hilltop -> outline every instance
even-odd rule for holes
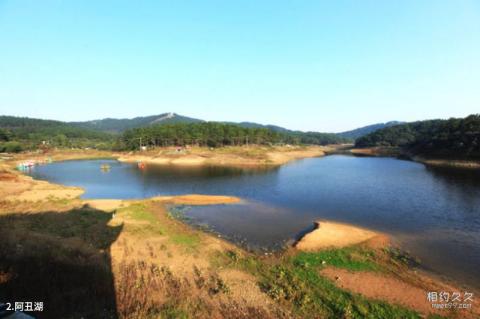
[[[361,137],[381,129],[405,123],[406,122],[394,121],[388,121],[390,122],[383,123],[379,123],[366,126],[347,131],[341,132],[336,134],[342,137],[351,139],[355,140]]]
[[[203,122],[203,120],[197,119],[176,114],[176,113],[171,112],[169,113],[164,113],[156,115],[141,117],[137,117],[130,119],[123,119],[107,118],[98,120],[94,120],[82,122],[70,122],[73,126],[113,133],[120,133],[126,130],[141,127],[152,125],[162,124],[191,123]]]

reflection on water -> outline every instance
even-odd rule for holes
[[[314,220],[321,218],[352,223],[393,234],[403,246],[419,257],[430,268],[448,274],[454,278],[480,286],[480,280],[477,275],[480,261],[480,172],[428,168],[418,163],[388,158],[375,158],[335,155],[322,158],[299,160],[275,169],[245,169],[218,167],[147,166],[143,171],[136,166],[109,160],[69,161],[37,167],[30,173],[34,177],[68,185],[85,187],[85,198],[138,198],[162,195],[193,193],[234,195],[246,199],[245,203],[238,205],[223,205],[215,207],[194,207],[185,212],[195,223],[206,224],[228,237],[259,247],[278,247],[312,224]],[[111,168],[108,172],[100,173],[100,166],[107,163]]]

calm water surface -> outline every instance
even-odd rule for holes
[[[258,248],[277,248],[312,226],[312,221],[322,218],[352,223],[392,234],[399,244],[421,260],[425,267],[480,289],[480,173],[471,171],[434,169],[417,163],[388,158],[375,158],[335,155],[321,158],[300,160],[278,168],[261,170],[248,170],[220,167],[197,167],[149,166],[143,171],[132,165],[110,160],[65,161],[36,167],[29,173],[34,177],[57,183],[86,188],[83,198],[142,198],[151,196],[193,193],[234,195],[246,199],[244,204],[200,207],[193,207],[184,212],[195,224],[206,224],[216,231],[233,240],[241,241]],[[112,166],[109,172],[101,172],[100,167],[103,163]]]

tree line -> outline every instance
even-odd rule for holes
[[[162,125],[156,125],[132,129],[125,132],[122,137],[122,142],[126,149],[137,149],[142,146],[154,146],[193,145],[214,147],[256,144],[262,145],[281,144],[329,144],[345,142],[346,139],[339,137],[334,134],[310,132],[311,133],[295,132],[279,132],[265,128],[252,128],[242,127],[238,125],[215,122],[201,122],[199,123],[182,123]]]
[[[375,146],[386,147],[399,147],[405,153],[411,155],[421,155],[435,157],[474,159],[480,158],[480,115],[476,114],[463,118],[453,118],[446,120],[435,120],[421,121],[397,125],[379,130],[357,139],[355,145],[358,147],[371,147]]]
[[[115,138],[110,134],[105,133],[93,130],[89,130],[73,126],[63,122],[50,120],[45,120],[7,116],[0,116],[0,152],[18,152],[24,150],[32,150],[41,147],[80,148],[87,148],[110,149],[114,143]]]

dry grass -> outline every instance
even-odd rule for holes
[[[243,301],[236,300],[230,296],[229,286],[215,273],[205,274],[198,267],[194,266],[194,278],[176,276],[167,267],[154,264],[148,264],[144,262],[130,263],[122,262],[116,279],[118,312],[120,318],[246,318],[283,318],[281,310],[273,313],[263,307],[253,306]]]
[[[150,201],[133,204],[118,211],[115,223],[124,224],[124,230],[112,248],[113,270],[115,274],[115,283],[119,317],[124,318],[250,318],[279,318],[280,308],[269,305],[268,297],[261,292],[254,277],[247,277],[250,285],[240,281],[234,276],[222,272],[212,261],[212,256],[228,249],[239,250],[230,244],[195,230],[170,217],[162,203]],[[246,295],[236,293],[240,288]]]

